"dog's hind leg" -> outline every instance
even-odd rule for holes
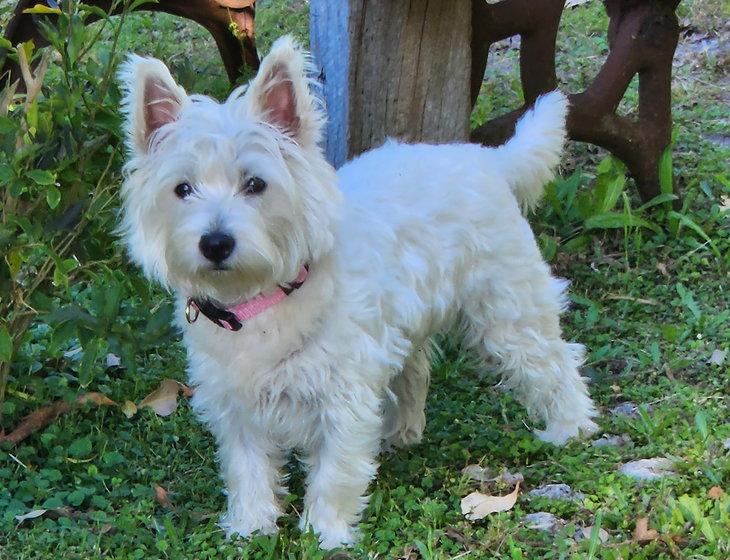
[[[424,345],[416,349],[406,360],[403,371],[391,381],[390,388],[395,397],[386,403],[386,426],[384,432],[386,446],[400,447],[418,443],[421,439],[425,425],[425,405],[430,381],[431,355],[427,341]]]
[[[558,317],[565,305],[564,290],[567,283],[551,277],[547,266],[540,258],[536,247],[523,247],[524,251],[519,263],[504,261],[487,279],[483,278],[464,305],[467,342],[486,355],[496,357],[502,372],[502,385],[513,390],[517,399],[532,413],[545,422],[545,430],[536,432],[540,439],[560,446],[581,432],[592,433],[598,428],[592,419],[597,413],[578,369],[582,362],[583,346],[563,341]]]

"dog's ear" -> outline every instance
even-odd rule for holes
[[[118,75],[124,91],[122,108],[126,115],[127,142],[130,150],[138,154],[148,153],[150,146],[150,140],[153,134],[163,126],[175,121],[178,117],[181,109],[188,100],[185,90],[175,82],[165,64],[156,59],[130,55],[121,67]]]
[[[289,35],[277,40],[266,57],[262,60],[258,74],[251,83],[246,93],[245,99],[255,117],[272,125],[304,147],[316,146],[320,139],[323,117],[318,99],[310,92],[310,81],[307,75],[310,68],[308,56]]]

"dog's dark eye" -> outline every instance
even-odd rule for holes
[[[193,193],[193,189],[191,185],[187,183],[181,183],[176,186],[174,190],[177,197],[181,199],[185,199],[189,197]]]
[[[250,177],[245,182],[243,190],[245,194],[257,194],[262,192],[267,188],[267,183],[262,179],[258,177]]]

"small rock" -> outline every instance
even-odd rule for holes
[[[573,539],[577,542],[579,542],[586,539],[590,539],[592,532],[594,528],[593,526],[581,527],[577,528]],[[609,538],[609,534],[602,527],[599,531],[599,541],[603,543],[607,542]]]
[[[624,447],[633,445],[633,442],[629,436],[625,434],[619,435],[606,435],[596,440],[592,441],[592,445],[597,448],[612,447]]]
[[[730,438],[728,438],[724,441],[723,446],[723,448],[726,450],[730,450]]]
[[[719,349],[715,349],[708,360],[707,364],[722,365],[726,358],[728,351],[723,351]]]
[[[657,458],[643,459],[626,463],[619,468],[620,472],[637,480],[652,480],[675,474],[673,468],[673,461],[667,458]]]
[[[112,353],[108,353],[106,357],[106,364],[107,368],[117,367],[120,366],[121,362],[120,358],[116,355]]]
[[[523,521],[527,528],[541,531],[556,532],[565,525],[565,521],[548,512],[536,512],[524,516]]]
[[[625,402],[620,404],[613,408],[609,411],[612,416],[627,416],[633,418],[639,418],[639,406],[635,403],[629,402]],[[645,404],[644,407],[647,412],[651,412],[652,408],[650,404]]]
[[[497,478],[506,484],[510,486],[520,483],[524,482],[524,476],[520,473],[512,473],[506,470]]]
[[[546,484],[530,491],[528,495],[532,497],[542,497],[550,499],[580,501],[586,497],[583,493],[572,490],[568,484]]]
[[[513,486],[519,482],[524,482],[524,476],[520,473],[512,473],[506,470],[497,476],[492,476],[492,473],[487,468],[474,464],[468,465],[462,470],[462,474],[467,476],[474,481],[483,482],[494,482],[501,481],[508,485]]]

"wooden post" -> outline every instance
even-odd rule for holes
[[[327,105],[328,117],[326,152],[329,160],[337,167],[349,158],[381,144],[387,136],[413,142],[421,141],[433,143],[467,141],[469,136],[471,55],[471,0],[412,0],[408,2],[383,0],[310,0],[311,48]]]

